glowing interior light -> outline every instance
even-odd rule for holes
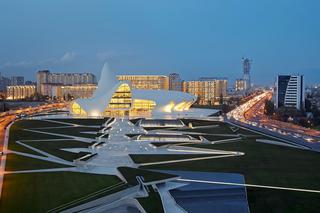
[[[101,114],[97,111],[95,110],[94,110],[90,112],[90,116],[97,117]]]
[[[163,107],[164,112],[168,112],[168,113],[172,112],[172,108],[173,109],[175,105],[173,101],[170,102],[170,103],[164,106],[164,109]]]
[[[85,116],[87,113],[86,114],[85,110],[83,110],[79,104],[75,102],[74,101],[71,105],[71,109],[73,114],[78,115]]]
[[[184,111],[186,104],[186,102],[184,101],[178,104],[174,107],[174,111]]]

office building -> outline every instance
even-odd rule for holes
[[[24,85],[25,81],[24,83],[24,77],[22,76],[12,76],[11,79],[11,86],[22,85]]]
[[[183,91],[197,96],[198,98],[198,104],[203,105],[218,105],[220,102],[220,98],[226,99],[227,97],[227,92],[228,80],[225,78],[200,78],[199,80],[193,81],[187,81],[183,82]]]
[[[177,73],[173,73],[169,74],[169,90],[178,91],[182,91],[182,81],[179,74]]]
[[[275,92],[276,107],[278,108],[285,107],[290,108],[294,108],[299,110],[304,109],[305,97],[305,93],[304,76],[302,75],[278,75],[277,78]]]
[[[235,91],[241,91],[245,90],[245,81],[242,79],[236,79],[235,86]]]
[[[117,78],[119,81],[124,82],[128,82],[133,89],[155,90],[169,90],[169,78],[168,76],[160,75],[118,75]]]
[[[36,86],[34,85],[17,85],[13,86],[7,86],[7,99],[10,100],[18,100],[27,98],[35,94],[36,90]]]
[[[251,78],[250,74],[251,66],[251,60],[248,58],[243,58],[242,61],[243,68],[243,72],[244,88],[245,90],[249,90],[251,87]]]
[[[38,71],[37,76],[37,92],[43,95],[47,95],[46,87],[50,87],[49,84],[56,85],[64,85],[62,86],[71,85],[76,85],[85,84],[83,85],[90,84],[96,84],[96,76],[90,73],[51,73],[51,72],[47,70],[42,70],[44,71]]]

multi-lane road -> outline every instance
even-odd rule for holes
[[[275,120],[268,118],[264,113],[265,101],[272,99],[272,92],[268,91],[256,96],[244,104],[227,114],[227,121],[240,125],[244,126],[253,130],[259,131],[273,136],[309,147],[320,151],[320,131],[313,130],[289,123]]]

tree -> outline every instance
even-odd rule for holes
[[[306,99],[305,102],[305,108],[306,112],[311,112],[312,103],[311,102],[309,99]]]
[[[265,103],[264,113],[269,116],[272,116],[273,115],[275,111],[275,107],[273,102],[270,100],[266,100]]]
[[[223,94],[221,92],[219,100],[219,103],[222,107],[223,103]]]

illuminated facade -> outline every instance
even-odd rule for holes
[[[168,76],[160,75],[118,75],[117,77],[119,81],[125,81],[130,83],[132,89],[139,89],[158,90],[169,90],[169,78]]]
[[[88,84],[70,85],[52,84],[41,84],[41,88],[42,94],[50,97],[54,97],[63,99],[67,99],[68,97],[79,98],[88,98],[92,96],[97,87],[97,85],[93,84]]]
[[[58,92],[58,97],[66,98],[69,95],[76,99],[79,98],[88,98],[92,96],[94,92],[97,88],[97,85],[93,84],[79,84],[81,85],[64,86],[60,86]]]
[[[220,97],[226,98],[227,96],[227,86],[228,82],[227,79],[204,78],[203,78],[198,79],[200,80],[192,81],[187,81],[183,82],[183,91],[197,96],[198,98],[198,104],[203,105],[218,105],[219,103]]]
[[[13,100],[24,99],[29,97],[35,94],[36,90],[36,87],[33,85],[17,85],[15,86],[7,86],[7,99],[9,100]]]
[[[83,84],[96,84],[96,76],[90,73],[51,73],[51,72],[47,70],[42,70],[44,71],[38,71],[37,74],[37,92],[43,95],[48,95],[48,90],[47,92],[46,87],[50,87],[50,84],[54,85],[58,85],[69,86]]]
[[[158,87],[147,88],[140,82],[134,85],[141,89],[137,89],[132,86],[134,80],[130,77],[122,77],[113,75],[107,65],[106,63],[102,70],[101,76],[98,87],[91,98],[85,99],[76,99],[71,105],[71,112],[76,115],[85,116],[149,116],[155,113],[165,114],[172,113],[180,113],[189,109],[192,104],[196,101],[196,96],[178,91],[169,91],[166,89],[161,89]],[[159,81],[158,76],[153,81]]]

